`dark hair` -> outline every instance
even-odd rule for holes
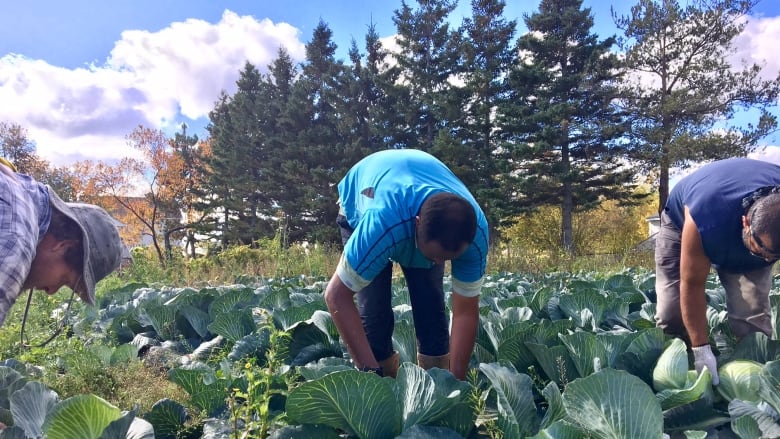
[[[758,198],[752,205],[747,212],[751,229],[755,234],[768,236],[770,242],[766,243],[766,246],[771,249],[776,249],[780,248],[780,193],[776,191],[771,191],[768,195]]]
[[[51,218],[48,233],[52,234],[58,241],[72,240],[77,242],[77,244],[69,247],[64,255],[65,261],[70,267],[80,273],[83,272],[83,240],[82,231],[77,223],[55,208],[52,208]]]
[[[421,237],[422,242],[434,241],[438,242],[443,250],[453,252],[460,250],[463,244],[472,242],[476,234],[477,222],[475,210],[471,204],[464,198],[455,194],[443,192],[428,197],[423,203],[419,213],[421,229]]]

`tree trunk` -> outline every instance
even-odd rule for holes
[[[568,143],[568,128],[569,124],[568,120],[564,120],[561,126],[562,137],[561,148],[562,174],[562,197],[561,212],[562,216],[561,233],[561,241],[563,250],[571,256],[575,256],[575,251],[573,239],[573,226],[572,222],[573,212],[573,201],[571,177],[571,167]]]
[[[189,254],[192,259],[196,258],[195,235],[195,234],[192,230],[188,230],[187,233],[187,250]]]
[[[659,200],[658,213],[660,214],[665,207],[669,194],[669,162],[667,154],[663,154],[659,164],[660,169],[659,184]]]
[[[151,229],[152,243],[158,257],[161,266],[164,268],[166,267],[166,260],[163,252],[159,244],[158,236],[157,235],[156,228],[152,227]]]
[[[173,257],[172,254],[172,246],[170,236],[173,231],[169,231],[167,229],[164,233],[164,245],[166,261],[171,261]]]

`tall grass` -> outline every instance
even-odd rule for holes
[[[133,262],[122,268],[109,283],[126,283],[130,282],[161,283],[171,286],[191,286],[195,287],[235,283],[248,277],[274,278],[295,277],[299,276],[317,278],[331,275],[335,269],[340,256],[340,247],[319,244],[307,245],[295,244],[287,248],[283,247],[279,239],[265,239],[252,246],[244,245],[234,246],[213,256],[190,259],[177,255],[163,267],[152,250],[147,248],[137,248],[132,251]]]
[[[191,259],[176,257],[164,267],[160,265],[152,249],[134,249],[133,262],[102,282],[103,287],[98,289],[98,294],[134,282],[180,287],[185,286],[200,287],[244,282],[247,278],[278,278],[301,277],[313,279],[328,279],[336,269],[341,253],[341,246],[316,244],[308,246],[294,245],[285,249],[271,239],[254,246],[234,246],[214,256]],[[492,248],[488,257],[487,273],[511,272],[520,273],[539,273],[549,271],[614,271],[629,267],[653,268],[652,252],[644,252],[631,249],[619,253],[572,256],[560,251],[541,248],[531,248],[515,245],[511,241]]]

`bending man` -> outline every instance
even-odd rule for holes
[[[754,331],[772,335],[771,315],[768,295],[772,281],[772,266],[780,256],[780,165],[744,158],[735,158],[708,164],[682,179],[673,188],[661,217],[661,227],[656,239],[655,251],[657,307],[656,315],[657,325],[667,333],[685,339],[693,349],[696,370],[700,372],[705,365],[713,375],[713,383],[718,385],[717,364],[710,346],[706,315],[705,283],[711,266],[715,268],[727,296],[728,321],[735,336],[742,337]]]
[[[65,202],[50,188],[25,175],[14,172],[9,165],[0,162],[0,326],[4,321],[8,312],[23,289],[38,289],[50,294],[56,293],[61,287],[66,286],[77,293],[83,301],[94,305],[96,283],[118,267],[121,261],[123,246],[113,220],[106,211],[95,205]]]
[[[395,321],[391,303],[391,282],[393,263],[400,265],[408,286],[417,340],[418,364],[425,369],[433,367],[448,369],[459,379],[464,379],[476,338],[479,296],[485,270],[488,245],[488,226],[483,212],[463,183],[439,160],[419,150],[403,149],[382,151],[369,155],[354,166],[338,184],[341,211],[337,221],[341,229],[344,250],[337,269],[324,292],[327,305],[342,338],[357,368],[394,377],[399,366],[399,354],[393,350],[392,335]],[[452,283],[452,332],[450,336],[443,286],[444,263],[451,259]],[[357,293],[357,307],[352,299]]]

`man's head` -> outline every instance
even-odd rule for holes
[[[48,231],[39,245],[25,287],[38,288],[52,294],[65,285],[76,291],[85,303],[94,304],[95,294],[95,284],[120,266],[123,246],[113,219],[105,210],[95,205],[63,202],[53,190],[49,189],[52,217]]]
[[[752,254],[768,261],[780,259],[780,193],[773,192],[756,200],[748,209],[746,213],[742,218],[743,224],[743,240],[746,247]]]
[[[477,228],[476,214],[472,205],[464,198],[454,194],[442,192],[428,197],[423,203],[417,217],[416,232],[416,245],[424,256],[438,264],[455,258],[464,252],[474,239]]]

